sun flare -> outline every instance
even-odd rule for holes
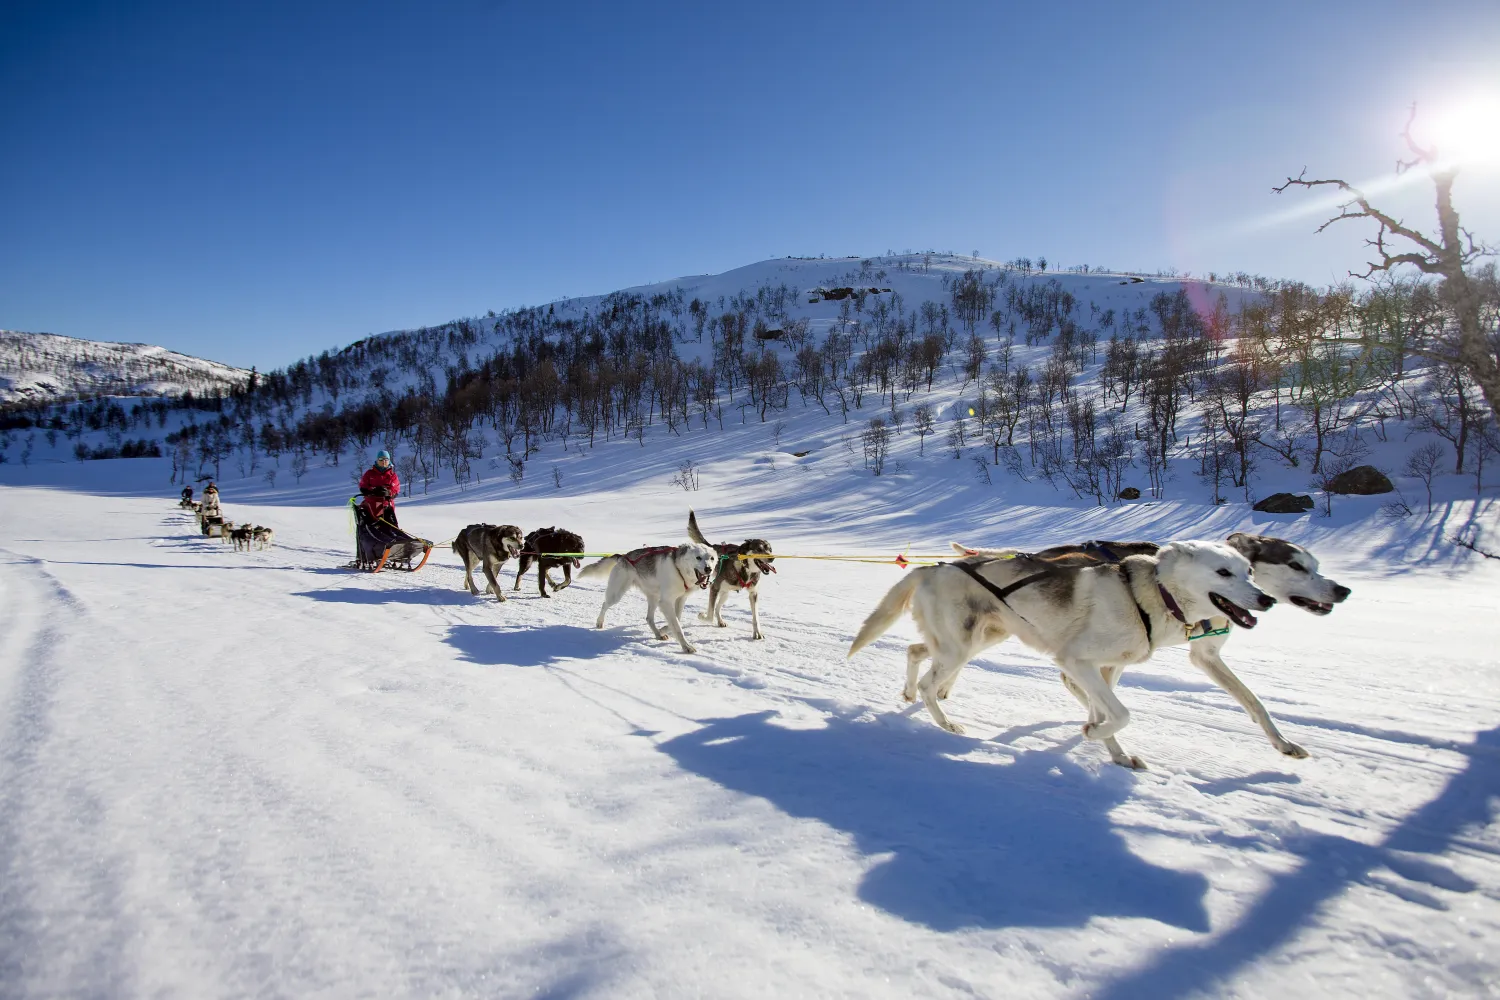
[[[1424,123],[1420,110],[1413,131],[1419,142],[1434,148],[1440,161],[1460,166],[1500,166],[1500,93],[1492,92],[1469,95],[1434,110],[1429,120]]]

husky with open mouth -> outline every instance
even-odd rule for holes
[[[660,607],[671,637],[676,638],[685,654],[697,651],[686,639],[682,631],[681,616],[685,601],[694,588],[707,589],[718,558],[713,547],[699,543],[687,543],[680,545],[639,548],[623,554],[608,556],[583,568],[578,577],[585,579],[608,575],[606,593],[595,627],[604,629],[606,612],[633,587],[638,587],[647,599],[646,622],[658,641],[670,638],[658,629],[655,620],[656,609]]]
[[[1252,584],[1250,560],[1230,545],[1204,541],[1180,541],[1161,546],[1155,554],[1133,554],[1111,563],[1071,565],[1011,552],[1000,555],[976,553],[950,563],[914,569],[884,597],[851,644],[850,656],[883,634],[909,609],[924,641],[907,647],[908,675],[902,697],[913,702],[919,695],[938,726],[958,734],[964,730],[947,717],[939,703],[973,655],[1014,635],[1030,647],[1051,656],[1063,672],[1064,682],[1089,711],[1082,735],[1104,743],[1115,763],[1139,769],[1141,760],[1122,751],[1114,735],[1129,722],[1129,712],[1113,692],[1125,665],[1147,661],[1157,648],[1187,642],[1194,623],[1223,617],[1246,629],[1258,623],[1254,613],[1274,606],[1276,599]],[[930,655],[933,665],[918,679],[918,665]]]
[[[758,587],[763,575],[776,573],[770,543],[764,539],[750,538],[737,545],[733,543],[709,543],[697,524],[695,512],[690,510],[688,522],[688,534],[693,541],[713,547],[719,556],[709,595],[708,609],[698,614],[701,621],[712,622],[721,628],[726,627],[722,615],[722,609],[729,596],[740,590],[746,591],[750,603],[752,622],[752,640],[763,640],[758,617]]]
[[[1235,532],[1225,542],[1250,560],[1254,584],[1275,599],[1322,617],[1331,613],[1334,605],[1347,600],[1352,590],[1321,574],[1317,558],[1303,546],[1275,537]],[[1307,750],[1284,737],[1259,699],[1224,662],[1220,653],[1233,635],[1228,618],[1213,618],[1207,627],[1195,626],[1197,634],[1189,644],[1190,661],[1220,687],[1230,694],[1261,728],[1275,749],[1292,758],[1307,758]],[[1129,555],[1158,553],[1160,544],[1152,542],[1093,541],[1055,546],[1030,554],[1031,558],[1075,566],[1117,562]],[[953,549],[961,555],[1007,558],[1020,553],[1017,549],[980,549],[953,542]],[[926,655],[924,650],[910,666],[913,684],[919,661]],[[940,699],[946,699],[952,687],[937,692]]]

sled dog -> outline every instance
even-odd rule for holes
[[[907,647],[908,672],[903,697],[912,702],[919,696],[939,727],[959,734],[964,730],[947,718],[938,702],[973,655],[1014,635],[1027,645],[1051,656],[1063,672],[1065,684],[1089,711],[1082,735],[1105,743],[1115,764],[1141,768],[1141,760],[1125,754],[1114,737],[1129,722],[1129,713],[1113,691],[1124,666],[1146,661],[1157,648],[1187,642],[1188,631],[1182,623],[1222,617],[1248,629],[1257,623],[1250,609],[1266,610],[1276,601],[1250,582],[1250,561],[1229,545],[1205,541],[1179,541],[1162,546],[1155,555],[1131,554],[1116,562],[1072,567],[1020,554],[967,556],[952,563],[914,569],[881,600],[851,644],[850,656],[886,632],[908,608],[925,641]],[[930,655],[933,664],[918,681],[918,665]]]
[[[1253,582],[1268,595],[1319,616],[1330,614],[1334,605],[1349,598],[1351,590],[1320,574],[1318,560],[1305,548],[1280,538],[1236,532],[1225,541],[1251,562]],[[1229,620],[1215,616],[1207,628],[1197,627],[1198,636],[1189,642],[1190,661],[1220,687],[1230,694],[1261,728],[1274,748],[1295,759],[1309,756],[1302,747],[1284,737],[1257,696],[1231,671],[1220,655],[1234,632],[1217,633],[1229,626]],[[1079,544],[1054,546],[1031,554],[1033,558],[1074,566],[1114,562],[1132,554],[1155,554],[1161,546],[1150,542],[1091,541]],[[976,549],[953,542],[952,547],[960,554],[1006,558],[1019,552],[1013,549]],[[939,693],[941,699],[949,694],[946,690]]]
[[[514,525],[471,524],[460,531],[452,543],[453,552],[462,560],[465,570],[464,583],[471,594],[478,595],[484,592],[493,593],[501,603],[507,600],[497,576],[504,562],[518,554],[525,545],[521,530]],[[473,573],[476,567],[481,568],[488,585],[483,592],[474,584]]]
[[[646,622],[657,640],[665,640],[670,637],[658,630],[655,620],[656,609],[660,606],[671,638],[676,638],[685,654],[697,651],[685,638],[681,625],[681,615],[686,599],[694,587],[706,590],[718,558],[712,547],[699,543],[687,543],[674,547],[666,546],[635,549],[622,555],[612,555],[582,568],[580,579],[609,575],[606,592],[595,628],[604,629],[606,612],[624,596],[632,586],[639,588],[647,600]]]
[[[519,565],[513,590],[519,590],[522,578],[534,559],[538,569],[538,588],[542,597],[552,597],[547,591],[547,584],[551,582],[554,592],[571,585],[571,569],[581,565],[581,560],[576,554],[584,552],[584,541],[578,534],[554,527],[534,530],[526,535],[519,557]],[[552,580],[548,571],[555,566],[562,567],[566,581],[559,585]]]
[[[233,529],[229,534],[235,551],[249,551],[254,531],[253,526],[247,523]]]
[[[272,528],[263,526],[256,526],[253,531],[253,538],[258,548],[267,549],[273,546],[274,542],[274,531]]]
[[[735,591],[743,589],[747,592],[752,614],[752,640],[764,639],[758,624],[758,584],[763,574],[776,572],[769,555],[773,549],[765,539],[750,538],[737,545],[730,543],[709,543],[700,531],[694,512],[690,510],[687,533],[693,541],[714,548],[718,556],[718,561],[710,589],[707,609],[697,615],[701,621],[713,622],[719,627],[726,627],[722,617],[722,605]],[[768,558],[746,559],[740,557],[752,554],[767,554]]]

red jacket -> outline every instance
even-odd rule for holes
[[[394,507],[394,498],[399,494],[400,486],[399,476],[393,466],[389,466],[383,470],[377,466],[373,466],[361,476],[358,486],[362,493],[384,487],[390,492],[390,499],[368,495],[364,496],[363,505],[372,516],[380,517]]]

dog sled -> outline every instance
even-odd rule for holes
[[[376,574],[386,568],[401,569],[412,573],[424,567],[433,547],[433,542],[413,535],[384,519],[372,516],[356,497],[350,501],[355,521],[356,558],[348,567]]]
[[[222,515],[205,515],[200,512],[199,519],[201,533],[205,536],[224,538],[232,526],[227,523]]]

